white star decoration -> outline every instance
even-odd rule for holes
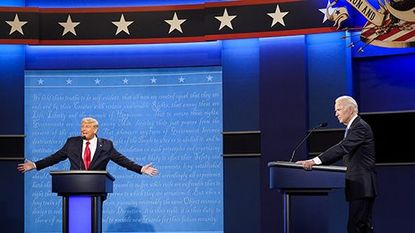
[[[128,82],[129,80],[125,78],[121,81],[123,81],[123,84],[128,84]]]
[[[154,78],[150,79],[152,84],[153,84],[157,83],[157,79],[153,77]]]
[[[97,79],[94,80],[94,81],[96,85],[100,85],[101,80],[97,78]]]
[[[38,82],[38,85],[43,85],[44,84],[44,80],[42,79],[40,79],[36,82]]]
[[[213,79],[214,78],[210,75],[209,75],[206,77],[207,81],[211,82]]]
[[[219,30],[226,26],[233,30],[232,22],[231,21],[238,15],[228,15],[228,14],[226,7],[222,16],[216,16],[215,18],[220,21],[220,25]]]
[[[71,16],[69,14],[66,22],[59,22],[59,26],[60,25],[65,28],[64,29],[62,36],[63,36],[67,33],[70,32],[74,35],[76,36],[77,35],[75,29],[75,27],[79,25],[81,23],[77,22],[72,22]]]
[[[115,34],[117,35],[121,32],[123,31],[129,35],[130,35],[130,33],[128,27],[131,24],[135,22],[133,21],[125,21],[124,16],[122,13],[119,21],[112,21],[113,24],[117,26],[117,30]]]
[[[177,80],[179,80],[179,83],[184,83],[185,82],[185,78],[181,77]]]
[[[71,79],[67,79],[66,82],[67,85],[72,85],[72,80]]]
[[[267,15],[271,17],[273,19],[271,27],[273,27],[276,23],[280,23],[281,25],[285,26],[284,20],[283,18],[290,12],[281,12],[279,6],[280,5],[277,5],[274,13],[267,13]]]
[[[7,21],[5,22],[11,26],[11,27],[9,35],[10,35],[14,32],[17,31],[23,35],[24,35],[22,28],[22,26],[26,24],[29,21],[20,21],[20,20],[17,14],[16,14],[13,21]]]
[[[330,15],[338,8],[333,8],[328,6],[331,4],[330,1],[327,1],[327,5],[326,8],[320,8],[319,11],[324,14],[324,17],[322,23],[326,22],[327,20],[326,11],[327,7],[329,7],[328,12]]]
[[[16,13],[14,19],[9,21],[2,21],[9,25],[10,27],[9,35],[18,34],[24,35],[24,29],[27,34],[28,26],[32,26],[30,21],[24,21],[18,18],[20,17]],[[111,25],[115,25],[118,29],[112,31],[114,26],[108,28],[110,30],[117,35],[123,32],[130,36],[129,27],[135,22],[134,20],[126,21],[124,14],[117,13],[120,15],[119,21],[108,21],[104,24]],[[271,28],[278,24],[286,27],[284,18],[288,14],[292,15],[294,11],[281,11],[279,4],[275,4],[275,11],[271,12],[264,12],[268,16],[272,18]],[[209,16],[213,17],[220,22],[219,31],[226,27],[233,31],[233,25],[232,21],[240,15],[234,14],[236,15],[229,15],[226,7],[219,10],[223,10],[223,14],[216,16]],[[55,26],[57,23],[63,27],[62,37],[67,34],[71,34],[77,37],[76,27],[80,25],[80,21],[76,22],[72,20],[71,15],[67,13],[67,18],[65,22],[54,22]],[[163,21],[169,25],[168,35],[176,30],[180,33],[183,33],[182,27],[183,23],[190,19],[184,19],[186,18],[179,19],[176,11],[174,13],[171,19],[163,19]],[[321,23],[328,21],[326,13],[333,14],[341,8],[330,7],[332,0],[327,0],[326,7],[318,9],[324,16]],[[127,15],[127,18],[134,19],[133,15]],[[284,9],[286,4],[281,4]],[[94,84],[100,85],[99,81]],[[159,24],[160,22],[154,22]],[[58,26],[57,29],[61,29]]]
[[[181,28],[181,24],[185,22],[188,19],[178,19],[176,12],[175,12],[172,19],[170,20],[163,20],[170,25],[170,28],[168,33],[170,34],[172,31],[177,30],[182,33],[183,33]]]

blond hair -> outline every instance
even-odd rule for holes
[[[98,128],[99,124],[97,120],[91,117],[86,117],[81,120],[81,124],[86,123],[92,123],[94,128]]]

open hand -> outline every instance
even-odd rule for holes
[[[145,174],[152,177],[153,176],[157,175],[158,174],[158,170],[152,166],[152,163],[151,163],[149,164],[148,164],[142,167],[141,170],[142,174]]]
[[[17,170],[22,173],[24,173],[31,170],[36,168],[34,163],[32,161],[28,160],[27,159],[24,163],[18,164]]]

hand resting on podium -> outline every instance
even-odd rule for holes
[[[298,164],[302,165],[305,170],[312,170],[312,167],[317,164],[313,161],[315,160],[309,159],[311,160],[301,160],[296,162],[296,164]]]

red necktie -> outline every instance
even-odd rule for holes
[[[87,140],[85,149],[84,154],[84,159],[85,169],[88,170],[89,168],[90,163],[91,159],[91,152],[89,146],[90,142],[88,141]]]

